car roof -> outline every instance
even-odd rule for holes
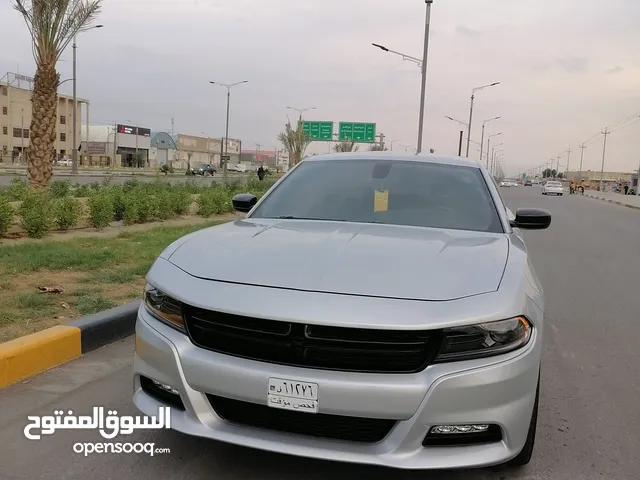
[[[483,166],[480,163],[463,157],[442,156],[431,154],[418,154],[398,153],[382,151],[366,151],[362,152],[353,152],[337,153],[316,155],[309,157],[304,160],[306,162],[351,160],[361,160],[365,161],[376,160],[407,162],[432,163],[480,168]]]

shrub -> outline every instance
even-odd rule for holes
[[[231,198],[228,193],[222,189],[216,188],[212,188],[201,193],[198,202],[199,207],[198,212],[200,216],[208,217],[214,214],[220,214],[232,211],[233,209],[231,202]]]
[[[172,165],[168,164],[164,163],[166,164],[161,165],[159,169],[160,172],[165,174],[166,175],[169,173],[174,173],[174,169]]]
[[[14,215],[14,210],[7,199],[3,197],[0,197],[0,235],[6,233],[13,223]]]
[[[122,184],[122,188],[125,193],[126,193],[136,188],[140,187],[141,184],[137,179],[133,178],[131,179],[126,181]]]
[[[135,188],[123,194],[123,202],[124,208],[123,217],[124,223],[128,225],[136,223],[144,223],[153,220],[157,214],[157,201],[155,197],[147,194],[144,188]]]
[[[166,190],[159,193],[156,198],[157,205],[157,214],[158,218],[163,220],[171,218],[175,215],[175,208],[174,210],[175,198],[179,192],[176,191]]]
[[[66,197],[59,198],[55,200],[53,208],[54,212],[54,220],[57,226],[61,230],[68,230],[68,229],[76,226],[82,210],[82,206],[78,200],[72,197],[64,196]]]
[[[9,201],[20,201],[24,200],[27,195],[28,191],[28,186],[26,181],[19,178],[15,176],[11,181],[10,185],[6,188],[6,195]]]
[[[85,198],[90,196],[92,192],[90,186],[86,184],[82,184],[82,185],[77,184],[74,188],[74,196],[77,198]]]
[[[107,226],[114,219],[114,206],[113,197],[107,190],[102,192],[99,192],[89,198],[90,216],[90,222],[93,227],[99,230],[101,230]]]
[[[125,195],[122,188],[118,186],[114,186],[105,191],[112,197],[114,209],[114,218],[116,221],[120,221],[124,219],[124,209],[125,211],[124,199]]]
[[[50,186],[52,195],[57,198],[68,196],[70,193],[71,187],[70,182],[66,181],[53,181]]]
[[[188,189],[184,188],[179,188],[173,190],[173,210],[175,214],[180,215],[187,214],[189,210],[192,203],[192,199],[191,194]]]
[[[21,205],[18,212],[21,218],[21,222],[28,236],[34,238],[43,238],[51,228],[53,221],[53,212],[50,194],[39,190],[33,190],[28,192]]]

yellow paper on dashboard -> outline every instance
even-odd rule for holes
[[[383,212],[388,211],[388,190],[376,190],[374,193],[374,212]]]

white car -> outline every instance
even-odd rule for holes
[[[500,187],[517,187],[517,182],[512,181],[508,180],[502,180],[500,183]]]
[[[542,191],[542,195],[558,195],[562,196],[564,192],[564,188],[561,182],[553,181],[549,181],[544,184]]]

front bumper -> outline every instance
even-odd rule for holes
[[[136,352],[134,360],[134,403],[145,415],[156,415],[159,406],[167,406],[142,390],[140,380],[143,376],[171,386],[179,391],[185,410],[172,409],[171,427],[183,433],[269,451],[315,458],[409,469],[437,469],[482,467],[503,463],[516,456],[524,446],[534,403],[540,363],[540,339],[535,328],[531,340],[524,350],[489,359],[433,365],[418,374],[399,375],[377,374],[359,374],[298,368],[253,361],[215,353],[195,347],[187,336],[159,322],[141,306],[136,327]],[[224,421],[216,414],[206,394],[263,405],[267,404],[267,384],[270,377],[300,380],[319,384],[319,413],[398,420],[389,434],[379,443],[366,444],[317,438],[246,427]],[[443,447],[422,447],[423,439],[433,424],[489,423],[499,425],[503,434],[503,441],[482,445]]]

